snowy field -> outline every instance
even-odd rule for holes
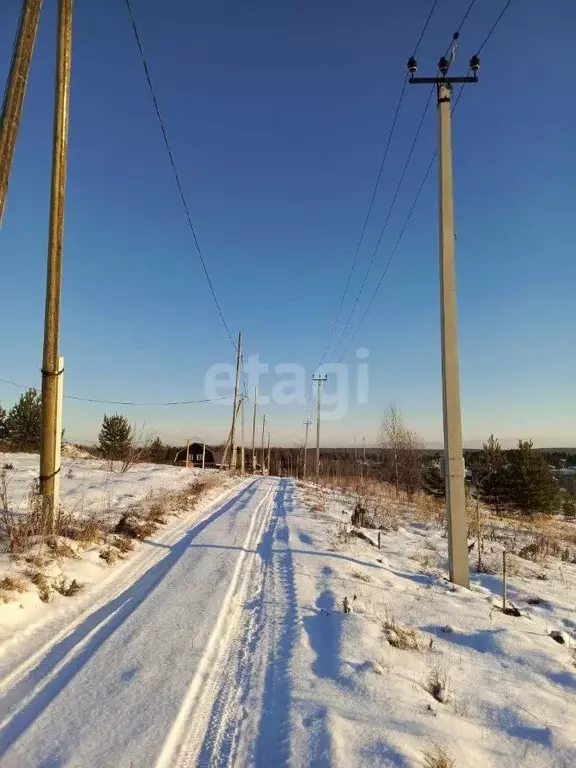
[[[300,706],[301,759],[311,754],[331,765],[380,766],[424,766],[424,754],[443,747],[459,766],[484,768],[519,765],[561,767],[576,766],[576,674],[574,648],[576,621],[576,565],[556,560],[522,566],[515,557],[513,571],[522,574],[509,577],[508,594],[521,613],[520,618],[502,614],[500,576],[474,573],[470,592],[447,583],[447,543],[439,527],[418,521],[381,535],[381,549],[344,532],[342,521],[349,518],[351,503],[337,492],[304,489],[307,505],[317,508],[312,516],[299,504],[294,507],[290,536],[302,627],[294,674]],[[492,563],[501,562],[501,548],[495,545],[489,557]],[[567,644],[561,646],[549,634],[559,630]],[[352,613],[342,613],[344,597],[348,599]],[[367,531],[376,544],[376,532]]]
[[[537,563],[510,558],[509,596],[521,615],[502,614],[499,572],[473,574],[471,591],[454,587],[446,580],[446,539],[438,522],[406,518],[382,532],[380,550],[374,529],[361,539],[350,526],[351,498],[339,492],[274,478],[228,480],[228,488],[186,518],[175,519],[104,581],[89,594],[68,601],[77,606],[0,647],[0,764],[8,768],[60,766],[99,768],[225,766],[277,766],[433,768],[495,768],[518,765],[539,768],[569,768],[576,764],[576,673],[574,652],[576,620],[576,565],[553,557]],[[495,564],[502,558],[497,541],[485,555]],[[563,644],[556,642],[550,632],[558,632]]]
[[[109,470],[108,462],[99,459],[73,458],[62,458],[61,483],[61,502],[64,510],[77,515],[109,515],[111,519],[119,517],[123,510],[149,495],[183,489],[202,470],[155,464],[136,464],[123,473]],[[0,458],[0,468],[6,467],[5,472],[8,495],[14,511],[23,512],[27,509],[29,495],[39,474],[39,458],[37,454],[12,453],[1,453]]]

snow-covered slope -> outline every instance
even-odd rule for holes
[[[155,559],[127,576],[121,590],[101,594],[101,599],[50,640],[44,635],[34,654],[29,639],[28,660],[5,671],[0,698],[0,763],[4,766],[119,766],[180,766],[393,766],[401,768],[448,765],[424,761],[440,749],[453,758],[457,768],[493,768],[518,765],[563,768],[576,765],[576,671],[573,664],[575,565],[564,563],[558,575],[552,569],[545,581],[527,575],[510,577],[510,594],[521,611],[519,618],[501,614],[498,577],[481,574],[474,577],[471,591],[453,588],[443,577],[447,545],[440,529],[420,520],[382,534],[382,549],[350,532],[348,503],[343,496],[299,488],[290,480],[248,479],[233,494],[157,544]],[[555,643],[549,631],[561,629],[568,644]]]
[[[576,566],[563,562],[551,568],[545,581],[536,578],[509,577],[509,593],[522,614],[519,618],[501,614],[501,578],[484,574],[473,575],[471,591],[455,587],[445,580],[446,540],[438,528],[418,521],[382,535],[382,550],[343,531],[342,519],[349,519],[350,506],[338,493],[318,495],[320,510],[312,515],[297,501],[291,513],[290,537],[301,624],[291,675],[293,680],[295,765],[317,760],[331,766],[423,766],[423,755],[440,745],[464,768],[484,768],[519,765],[576,766],[576,673],[573,648],[554,642],[549,631],[562,630],[571,646],[576,625]],[[418,650],[403,649],[392,645],[404,628],[415,631]],[[353,612],[342,614],[343,598],[348,597]],[[440,684],[440,702],[429,692],[433,684]]]
[[[61,502],[64,509],[77,515],[102,514],[119,517],[123,510],[148,495],[184,488],[201,470],[157,464],[135,464],[125,472],[110,471],[107,462],[97,459],[63,458],[61,474]],[[15,511],[25,511],[30,493],[39,475],[39,458],[37,454],[2,453],[0,457],[0,468],[5,467],[4,473],[11,506]]]

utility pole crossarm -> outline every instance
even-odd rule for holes
[[[455,77],[443,77],[439,78],[435,77],[416,77],[408,79],[410,84],[436,84],[441,83],[450,84],[454,84],[477,83],[479,80],[477,76],[457,76]]]

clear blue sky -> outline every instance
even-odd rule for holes
[[[244,331],[246,357],[257,352],[268,363],[300,362],[309,380],[326,342],[355,249],[410,54],[432,2],[386,3],[376,0],[206,2],[133,0],[142,40],[199,237],[230,329]],[[533,437],[537,445],[576,444],[575,380],[576,274],[575,241],[576,111],[571,80],[576,7],[572,1],[515,0],[482,54],[481,84],[468,86],[453,121],[463,421],[465,438],[471,445],[493,432],[502,438]],[[170,170],[123,0],[77,0],[75,11],[69,166],[60,352],[67,358],[67,393],[105,399],[155,401],[203,398],[204,371],[213,363],[233,362],[234,351],[221,327],[195,251]],[[374,443],[382,411],[391,400],[403,410],[408,423],[432,444],[441,441],[441,406],[436,175],[428,183],[372,309],[345,359],[353,364],[358,346],[370,349],[370,394],[368,404],[352,405],[346,418],[325,423],[326,444],[350,444],[356,434]],[[56,1],[45,0],[0,242],[2,277],[0,377],[37,386],[41,357],[51,140]],[[426,86],[409,86],[346,307],[350,306],[379,233],[427,95]],[[222,440],[231,410],[216,404],[173,408],[126,408],[128,416],[175,443],[190,435]],[[369,282],[371,288],[388,257],[437,141],[433,102]],[[440,0],[418,54],[421,70],[432,73],[469,1]],[[504,5],[504,0],[479,0],[464,27],[455,67],[463,71]],[[274,441],[290,445],[301,438],[305,406],[266,406]],[[65,424],[70,439],[95,439],[104,407],[66,401]],[[7,73],[20,0],[4,0],[0,6],[0,73]],[[10,406],[20,392],[0,384],[1,403]]]

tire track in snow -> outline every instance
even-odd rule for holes
[[[293,486],[286,481],[280,481],[276,487],[271,515],[257,549],[258,554],[253,563],[248,601],[245,607],[241,627],[223,670],[223,685],[215,701],[196,765],[201,766],[221,766],[254,765],[277,768],[290,762],[291,706],[290,664],[299,629],[292,557],[288,544],[287,510],[290,505]]]
[[[270,589],[272,600],[267,601],[266,621],[268,630],[267,638],[268,642],[266,664],[263,684],[262,709],[251,763],[263,767],[289,765],[292,761],[291,744],[292,722],[291,708],[292,700],[291,663],[300,632],[300,615],[298,607],[293,556],[290,546],[287,514],[292,511],[294,484],[282,480],[276,499],[274,524],[277,546],[274,552],[275,556],[270,569]]]
[[[175,765],[179,768],[207,765],[221,765],[220,759],[227,761],[244,714],[240,705],[240,699],[249,682],[254,643],[258,625],[258,611],[244,609],[248,597],[262,590],[263,572],[258,566],[260,558],[257,548],[262,538],[272,511],[272,502],[278,481],[273,481],[265,496],[255,509],[215,626],[172,729],[165,742],[157,762],[157,768],[165,768]],[[206,736],[212,723],[214,731],[207,740]],[[218,755],[218,748],[223,748],[222,755]]]

